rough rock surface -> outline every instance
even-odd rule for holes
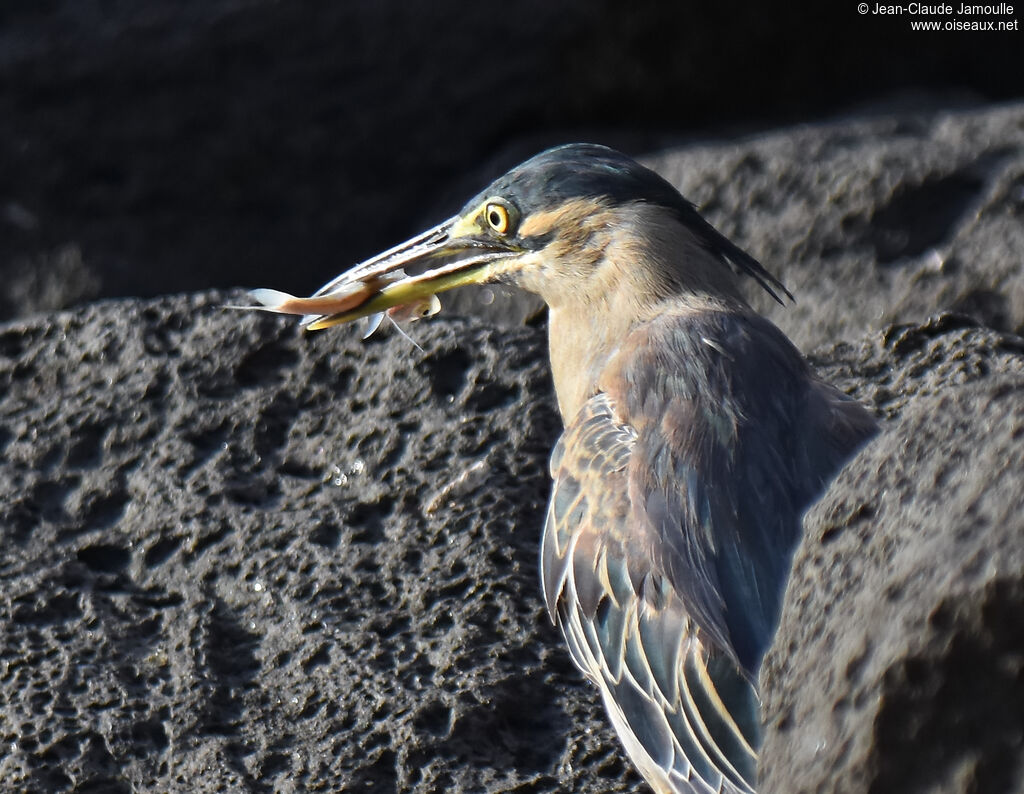
[[[805,519],[805,538],[796,556],[778,636],[762,670],[767,728],[762,758],[763,791],[767,794],[811,792],[1024,792],[1024,501],[1024,338],[964,326],[962,318],[946,317],[923,326],[895,328],[871,345],[829,351],[825,357],[862,375],[862,397],[890,418],[883,434],[862,451]]]
[[[8,325],[0,336],[2,463],[0,467],[4,636],[0,650],[0,776],[8,790],[69,791],[632,791],[637,784],[593,699],[543,615],[535,574],[537,539],[546,491],[545,459],[557,430],[539,330],[495,331],[476,322],[442,321],[416,328],[424,354],[396,335],[364,345],[352,332],[302,336],[282,319],[225,313],[216,294],[102,304],[77,312]],[[906,771],[923,766],[921,730],[937,753],[968,737],[977,788],[956,788],[962,767],[931,771],[947,791],[1006,791],[1020,760],[1021,563],[1019,490],[1024,341],[950,317],[827,349],[813,358],[821,372],[891,417],[884,435],[861,454],[810,517],[778,642],[764,675],[769,726],[764,767],[770,791],[867,791],[876,780],[907,784]],[[839,762],[818,750],[818,735],[860,774],[835,776]]]
[[[921,322],[942,310],[966,314],[995,329],[1024,333],[1024,114],[1024,103],[973,111],[913,114],[804,126],[728,143],[721,142],[677,148],[640,158],[679,188],[717,228],[752,254],[785,282],[797,300],[782,308],[755,285],[747,290],[751,302],[806,350],[894,323]],[[461,311],[494,314],[494,309],[470,296],[454,305]],[[530,313],[528,308],[506,311],[511,319]]]
[[[503,329],[444,316],[412,327],[423,353],[395,334],[363,342],[346,329],[303,337],[284,319],[227,312],[218,307],[241,296],[208,293],[141,301],[116,301],[0,325],[0,791],[636,791],[639,783],[541,608],[535,572],[549,449],[558,432],[540,328]],[[783,275],[799,298],[788,310],[761,305],[807,350],[823,375],[871,405],[886,421],[884,433],[858,457],[809,516],[778,638],[763,675],[768,723],[763,769],[767,791],[1022,791],[1021,626],[1021,385],[1024,375],[1020,286],[1024,107],[1010,108],[790,131],[743,143],[701,147],[658,162],[721,227]],[[927,315],[953,307],[971,313],[926,321]],[[288,288],[283,269],[269,285]]]
[[[33,791],[137,791],[550,790],[587,787],[602,768],[623,777],[625,766],[541,611],[535,572],[537,539],[546,495],[545,458],[557,432],[540,331],[525,329],[510,335],[455,322],[424,326],[423,354],[397,335],[365,345],[354,332],[304,336],[284,319],[225,312],[221,295],[104,303],[83,311],[8,326],[0,339],[2,406],[3,629],[0,789]]]
[[[784,308],[752,289],[753,303],[805,350],[895,323],[920,322],[941,311],[963,312],[994,328],[1024,333],[1024,103],[972,112],[881,118],[791,129],[740,142],[696,147],[652,159],[648,162],[682,190],[718,228],[757,257],[787,284],[797,301]]]

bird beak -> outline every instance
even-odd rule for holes
[[[303,325],[309,330],[318,330],[383,312],[389,309],[430,302],[434,295],[461,286],[488,281],[503,270],[499,263],[523,253],[521,248],[487,234],[476,217],[455,216],[405,242],[354,266],[324,286],[309,298],[300,298],[272,290],[254,290],[249,294],[267,311],[303,315]]]

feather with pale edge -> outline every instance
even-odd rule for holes
[[[599,381],[600,390],[568,425],[551,458],[553,488],[542,541],[541,574],[547,609],[563,632],[575,662],[600,689],[608,713],[631,758],[655,789],[664,792],[754,792],[760,732],[757,672],[776,625],[780,601],[803,512],[845,460],[874,430],[874,421],[861,406],[815,378],[793,345],[771,324],[757,316],[709,312],[662,316],[634,331]]]

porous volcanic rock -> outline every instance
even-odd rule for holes
[[[105,302],[82,310],[6,325],[0,335],[0,527],[3,531],[0,674],[0,791],[482,791],[582,789],[610,792],[632,773],[541,608],[536,571],[538,538],[547,492],[546,456],[558,431],[540,331],[503,332],[453,320],[414,328],[424,353],[397,335],[364,343],[355,332],[304,335],[285,319],[224,310],[225,296],[204,294],[154,300]]]
[[[547,489],[546,456],[559,431],[540,327],[503,327],[446,314],[410,328],[422,351],[394,333],[362,342],[351,329],[304,336],[284,319],[225,311],[241,294],[201,293],[147,300],[108,301],[61,314],[36,313],[0,326],[0,748],[0,791],[636,791],[640,783],[542,610],[536,581],[537,546]],[[1024,216],[1024,105],[797,128],[742,141],[680,149],[648,160],[702,207],[708,218],[784,278],[797,300],[784,308],[757,294],[751,299],[803,347],[823,376],[865,401],[884,421],[883,432],[846,469],[808,516],[778,639],[762,672],[767,724],[763,771],[766,792],[1015,791],[1021,786],[1021,419]],[[89,246],[57,254],[16,284],[21,308],[53,306],[91,291]],[[137,242],[148,234],[129,214],[91,239],[104,243],[121,226]],[[299,291],[284,268],[264,284]]]
[[[896,323],[920,323],[941,312],[964,313],[993,328],[1024,334],[1024,104],[971,111],[869,118],[776,131],[740,141],[693,146],[644,159],[700,208],[710,221],[782,279],[795,296],[795,303],[782,307],[758,289],[748,289],[750,300],[806,351]]]
[[[539,329],[495,330],[479,322],[439,319],[412,328],[423,352],[395,334],[364,343],[350,330],[303,336],[285,319],[222,310],[240,295],[200,294],[145,301],[117,301],[5,325],[0,333],[0,527],[3,533],[0,669],[0,779],[9,791],[566,791],[627,792],[639,787],[589,688],[580,678],[543,612],[536,579],[537,541],[547,492],[546,457],[558,429]],[[764,675],[769,728],[764,764],[769,790],[816,790],[834,777],[812,749],[824,730],[830,750],[847,741],[893,780],[889,737],[905,752],[914,726],[991,720],[993,702],[1012,724],[1020,636],[1002,630],[1014,622],[1013,548],[985,538],[1011,510],[1007,485],[1019,471],[1022,340],[950,316],[823,349],[811,358],[822,373],[888,417],[885,433],[857,458],[811,514],[779,638]],[[1016,747],[1011,730],[1003,743],[972,744],[972,760],[1004,782]],[[867,722],[836,714],[828,666],[857,672],[858,695],[847,709]],[[911,650],[894,658],[877,621],[848,623],[846,613],[859,616],[892,615],[890,631]],[[968,678],[958,698],[929,697],[931,683],[953,686],[987,659],[984,680]],[[964,583],[942,590],[935,616],[912,574],[924,570],[928,583]],[[880,735],[863,731],[878,701],[888,704]],[[906,563],[891,569],[865,549],[883,549]],[[882,565],[840,590],[840,572],[865,570]],[[835,790],[868,791],[853,775]],[[866,654],[861,639],[872,626],[879,637]],[[974,524],[959,520],[975,499]],[[822,650],[830,636],[853,638]],[[843,649],[863,661],[849,668]]]
[[[841,473],[823,499],[808,512],[776,639],[761,672],[767,729],[762,758],[764,794],[895,792],[1024,792],[1024,516],[1024,338],[972,327],[964,319],[946,316],[923,326],[894,328],[871,343],[832,349],[824,358],[865,376],[863,397],[890,418],[882,433]]]

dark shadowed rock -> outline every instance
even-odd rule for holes
[[[841,369],[850,365],[867,377],[861,393],[890,417],[883,433],[849,465],[805,519],[806,536],[797,554],[779,632],[762,672],[767,730],[762,760],[764,792],[774,794],[809,792],[1024,792],[1024,512],[1021,493],[1024,468],[1024,339],[964,325],[961,319],[947,317],[926,326],[896,328],[874,343],[833,349],[826,357]]]
[[[6,0],[0,10],[0,318],[102,296],[145,295],[267,282],[288,269],[298,292],[311,290],[350,263],[441,219],[498,172],[549,144],[592,138],[639,155],[727,125],[753,129],[828,116],[882,96],[893,111],[966,105],[1022,97],[1020,32],[929,34],[912,32],[907,17],[885,18],[814,2],[782,3],[766,14],[761,3],[729,5],[603,0],[521,1],[513,8],[458,0],[333,2],[322,0],[132,0]],[[898,135],[883,134],[869,156],[890,159]],[[885,251],[899,250],[900,220],[888,219]],[[72,281],[53,277],[70,258],[80,268]],[[793,220],[796,204],[775,200],[776,211]]]

